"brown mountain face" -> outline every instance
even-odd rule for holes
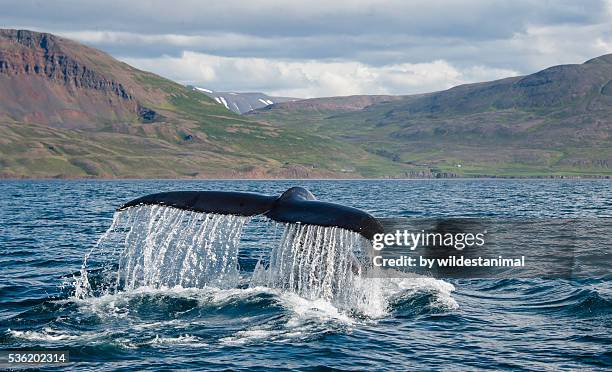
[[[103,122],[120,121],[154,121],[157,116],[153,110],[147,109],[147,103],[159,101],[159,97],[142,90],[130,75],[132,69],[126,65],[119,64],[111,57],[99,51],[50,34],[21,30],[0,30],[0,84],[3,88],[0,92],[0,113],[15,121],[43,123],[64,128],[90,127]]]
[[[255,119],[237,115],[205,95],[154,74],[136,69],[100,51],[54,35],[23,30],[0,30],[0,178],[96,177],[101,178],[207,178],[345,177],[376,176],[399,169],[383,158],[347,144],[296,129],[275,127]]]

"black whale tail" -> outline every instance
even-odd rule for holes
[[[118,208],[118,211],[141,205],[162,205],[196,212],[248,216],[263,215],[277,222],[298,223],[330,227],[337,227],[356,232],[371,240],[375,234],[383,232],[383,228],[379,221],[369,214],[358,209],[328,202],[317,201],[313,194],[301,187],[292,187],[278,197],[242,192],[212,191],[189,191],[167,192],[148,195],[131,201]]]

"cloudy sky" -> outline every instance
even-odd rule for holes
[[[612,51],[612,0],[555,1],[541,0],[518,0],[504,1],[482,0],[448,1],[367,0],[249,1],[222,0],[208,1],[184,0],[115,0],[93,1],[3,0],[0,26],[8,28],[25,28],[56,33],[104,50],[121,60],[180,82],[217,90],[260,91],[275,95],[302,97],[360,94],[410,94],[444,89],[459,84],[530,73],[555,64],[578,63]]]

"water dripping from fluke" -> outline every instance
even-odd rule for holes
[[[323,299],[339,308],[352,309],[376,300],[380,292],[374,288],[376,280],[365,280],[371,235],[383,229],[376,219],[363,211],[341,205],[317,201],[306,189],[292,188],[277,198],[256,194],[221,192],[180,192],[149,195],[126,204],[115,213],[112,224],[85,258],[80,276],[75,283],[75,297],[83,298],[134,290],[142,287],[153,288],[196,288],[213,287],[222,289],[262,286],[292,293],[309,300]],[[257,215],[266,217],[273,221],[274,230],[278,235],[262,249],[264,253],[252,272],[241,272],[239,262],[241,236],[245,225]],[[95,279],[91,274],[95,265]]]

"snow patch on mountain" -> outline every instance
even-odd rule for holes
[[[194,87],[194,89],[195,89],[202,92],[207,93],[213,93],[213,91],[211,91],[211,90],[199,87]]]
[[[202,93],[215,100],[219,104],[223,105],[227,109],[236,113],[241,114],[277,103],[292,101],[296,100],[295,98],[279,97],[272,97],[263,93],[255,92],[242,93],[238,92],[224,92],[211,90],[204,88],[192,86],[191,88],[195,91]]]
[[[224,106],[228,109],[229,109],[228,103],[227,102],[225,98],[223,97],[219,97]]]

